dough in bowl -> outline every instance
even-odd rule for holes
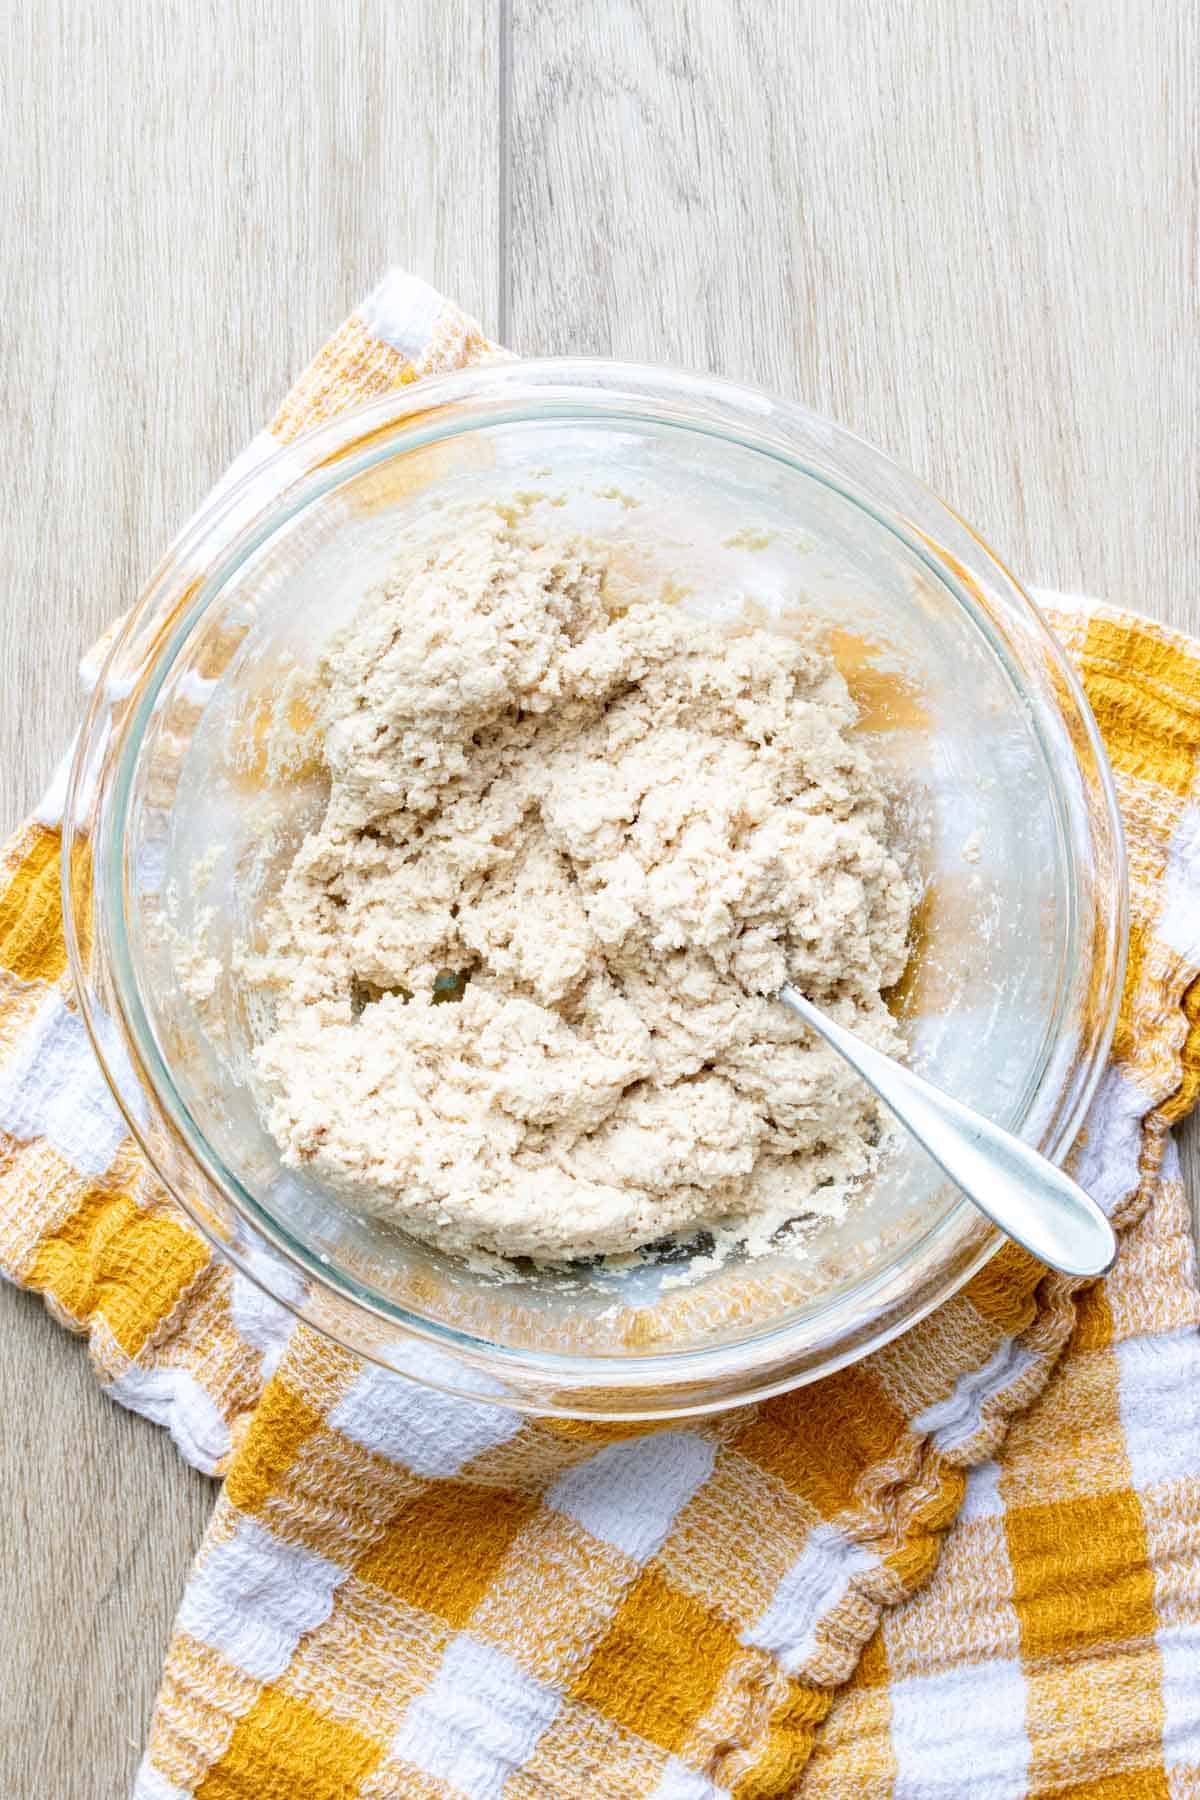
[[[249,959],[249,979],[270,994],[273,1025],[254,1055],[267,1124],[289,1163],[307,1168],[354,1202],[449,1250],[557,1261],[638,1249],[670,1235],[736,1224],[771,1231],[804,1213],[819,1188],[850,1183],[870,1170],[881,1126],[874,1101],[848,1069],[771,996],[786,977],[886,1051],[903,1048],[882,996],[904,968],[912,894],[891,846],[882,785],[853,729],[856,708],[823,648],[750,621],[733,629],[695,617],[668,593],[632,591],[605,546],[510,514],[469,518],[437,548],[406,551],[325,652],[316,683],[317,728],[330,788],[324,819],[300,847],[264,922],[265,951]]]

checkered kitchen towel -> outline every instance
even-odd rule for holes
[[[1171,1131],[1200,1088],[1200,645],[1114,610],[1060,599],[1052,616],[1083,677],[1117,772],[1134,873],[1132,955],[1114,1057],[1087,1127],[1083,1174],[1125,1229],[1122,1259],[1106,1282],[1082,1290],[1010,1248],[930,1320],[867,1361],[792,1395],[711,1421],[634,1437],[528,1419],[383,1375],[289,1320],[211,1252],[148,1174],[107,1096],[71,1002],[58,907],[59,839],[54,796],[9,845],[0,882],[0,1265],[88,1338],[98,1373],[112,1395],[168,1427],[189,1461],[226,1479],[176,1623],[137,1792],[140,1800],[327,1800],[391,1796],[694,1800],[714,1796],[953,1796],[1200,1796],[1200,1296]],[[352,403],[496,350],[451,306],[410,278],[392,275],[333,338],[248,459]]]

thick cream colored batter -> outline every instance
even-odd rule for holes
[[[269,1127],[290,1163],[310,1169],[361,1205],[446,1248],[555,1259],[631,1250],[679,1231],[736,1219],[786,1221],[819,1186],[865,1172],[880,1122],[860,1083],[771,996],[786,976],[885,1049],[899,1042],[880,994],[902,973],[911,895],[889,846],[883,801],[843,682],[824,651],[752,624],[732,633],[618,581],[601,546],[487,515],[437,551],[404,558],[328,651],[319,678],[318,724],[331,787],[324,822],[301,846],[267,922],[268,953],[254,960],[250,978],[271,990],[276,1027],[255,1053]]]

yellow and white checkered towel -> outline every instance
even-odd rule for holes
[[[1125,1229],[1121,1259],[1106,1282],[1083,1290],[1008,1248],[965,1291],[895,1345],[817,1385],[714,1421],[637,1436],[522,1419],[489,1403],[452,1399],[366,1366],[292,1321],[212,1253],[143,1167],[94,1066],[69,992],[58,902],[59,837],[54,793],[8,847],[0,877],[0,1267],[88,1337],[97,1371],[112,1396],[168,1427],[187,1459],[226,1480],[180,1610],[137,1790],[138,1800],[381,1800],[385,1796],[520,1800],[893,1795],[898,1800],[1200,1796],[1200,1292],[1170,1129],[1200,1089],[1200,645],[1110,608],[1059,598],[1051,614],[1082,675],[1116,770],[1133,871],[1132,955],[1113,1060],[1087,1125],[1083,1175]],[[497,353],[472,324],[420,282],[392,274],[324,349],[248,459],[335,411],[445,367]]]

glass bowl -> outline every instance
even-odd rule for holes
[[[878,1347],[955,1292],[1001,1241],[911,1142],[901,1140],[842,1218],[820,1224],[797,1249],[690,1270],[687,1260],[581,1265],[506,1279],[406,1238],[284,1166],[259,1117],[247,1064],[258,1021],[234,965],[291,850],[319,812],[323,785],[303,718],[278,717],[288,671],[306,665],[408,536],[453,530],[456,508],[481,500],[555,509],[643,567],[669,573],[689,609],[732,618],[748,599],[781,629],[796,605],[819,622],[851,688],[921,888],[910,968],[896,995],[916,1067],[1057,1159],[1073,1141],[1108,1051],[1123,974],[1127,881],[1111,777],[1094,722],[1062,651],[1028,599],[975,533],[913,478],[849,434],[794,405],[710,379],[600,361],[501,363],[437,378],[328,423],[231,479],[172,549],[114,640],[80,739],[67,800],[63,895],[78,999],[109,1082],[148,1158],[168,1189],[221,1251],[297,1315],[353,1350],[436,1386],[562,1416],[643,1419],[719,1410],[812,1379]]]

